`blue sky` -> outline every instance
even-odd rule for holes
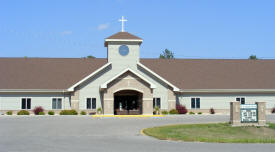
[[[247,58],[252,54],[256,54],[258,57],[268,59],[275,58],[275,0],[257,0],[155,0],[63,0],[0,0],[0,57],[83,57],[88,55],[92,55],[101,58],[106,58],[106,50],[103,39],[121,30],[121,25],[118,19],[123,15],[128,19],[125,30],[144,39],[141,49],[141,57],[146,58],[157,58],[166,47],[175,53],[175,57],[180,58]]]

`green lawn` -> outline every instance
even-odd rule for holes
[[[166,140],[172,140],[191,141],[208,142],[231,143],[275,143],[275,124],[269,124],[269,127],[232,127],[227,123],[218,123],[216,124],[188,124],[180,125],[164,126],[145,129],[143,131],[145,134],[159,139]]]

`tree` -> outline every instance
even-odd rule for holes
[[[250,55],[249,59],[252,60],[257,60],[258,59],[256,55]]]
[[[85,58],[93,58],[91,59],[96,58],[94,56],[90,55],[86,57],[82,57]]]
[[[171,51],[167,49],[165,49],[162,54],[160,54],[159,58],[162,59],[174,59],[174,53]]]

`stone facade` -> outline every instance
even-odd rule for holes
[[[230,122],[232,126],[265,126],[266,124],[266,109],[265,102],[258,102],[254,103],[257,104],[257,117],[258,121],[256,122],[242,123],[241,120],[241,111],[240,106],[241,106],[240,102],[231,102],[230,105]]]
[[[141,99],[142,105],[142,114],[150,115],[153,114],[153,97],[152,90],[149,85],[144,81],[130,72],[126,72],[109,84],[108,83],[108,88],[103,91],[102,90],[103,96],[103,113],[106,115],[113,115],[114,113],[114,94],[117,92],[125,90],[131,90],[136,91],[142,94],[142,101]]]

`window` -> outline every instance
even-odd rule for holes
[[[21,109],[31,109],[31,98],[22,98],[21,101]]]
[[[153,98],[153,108],[157,107],[161,108],[161,99],[159,98]]]
[[[191,108],[194,109],[199,109],[200,107],[200,98],[191,98]]]
[[[87,98],[86,102],[87,102],[86,106],[87,104],[87,109],[96,109],[96,98]]]
[[[241,102],[241,104],[245,104],[245,98],[243,97],[238,97],[237,96],[236,101]]]
[[[52,109],[61,109],[62,107],[62,98],[52,98]]]

